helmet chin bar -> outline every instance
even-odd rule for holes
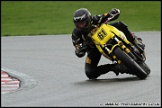
[[[73,22],[75,23],[75,27],[78,29],[80,29],[80,31],[83,31],[89,28],[91,23],[90,22],[89,20],[84,20],[86,21],[79,22]],[[83,22],[86,24],[81,25]],[[80,26],[79,24],[80,22]]]

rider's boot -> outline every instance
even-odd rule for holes
[[[117,76],[120,74],[118,73],[124,74],[124,73],[128,74],[132,74],[126,66],[121,63],[120,64],[114,63],[116,64],[112,64],[112,70],[116,75]]]
[[[118,73],[125,74],[123,73],[135,75],[133,73],[132,74],[130,70],[129,72],[129,69],[125,66],[123,64],[119,64],[115,63],[113,64],[109,64],[101,65],[97,67],[93,70],[91,70],[87,69],[86,72],[87,70],[86,74],[89,79],[95,79],[99,77],[100,75],[105,74],[109,72],[114,72],[116,75],[117,76],[120,74]],[[92,74],[87,74],[90,73]]]
[[[130,37],[134,38],[132,40],[134,41],[132,43],[139,46],[144,50],[145,48],[145,43],[144,45],[141,38],[137,36],[132,33],[130,33]]]
[[[145,53],[145,44],[143,43],[141,38],[137,36],[130,32],[130,37],[132,37],[132,41],[129,41],[133,43],[132,44],[136,46],[136,48],[137,46],[140,52],[138,53],[143,54],[144,58],[146,58]]]
[[[117,77],[119,75],[119,73],[123,74],[123,73],[132,74],[128,71],[128,68],[121,63],[119,65],[118,63],[114,63],[114,64],[107,64],[107,65],[99,66],[99,67],[102,67],[102,69],[104,69],[104,71],[102,71],[102,72],[100,71],[102,73],[104,74],[108,72],[113,71],[116,74]],[[103,67],[104,67],[104,68]],[[104,68],[105,68],[105,69]],[[105,72],[104,72],[105,71]]]
[[[94,69],[93,73],[92,71],[93,75],[89,76],[90,79],[95,79],[100,76],[100,75],[105,74],[112,71],[116,74],[117,77],[119,74],[120,73],[124,74],[122,73],[128,73],[128,71],[126,67],[124,65],[115,63],[113,64],[109,64],[101,65]]]

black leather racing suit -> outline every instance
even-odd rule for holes
[[[96,25],[100,25],[101,24],[105,21],[106,21],[109,16],[107,13],[107,15],[103,14],[101,15],[96,15],[92,16],[92,25],[87,32],[81,32],[77,29],[75,27],[72,33],[72,38],[71,36],[73,44],[74,45],[76,49],[80,43],[86,44],[88,43],[87,47],[88,47],[86,51],[87,52],[87,56],[85,62],[85,73],[89,79],[91,79],[96,78],[102,74],[104,74],[110,71],[113,71],[113,64],[107,64],[98,66],[99,61],[101,57],[101,53],[98,51],[96,47],[91,40],[90,38],[89,40],[88,34]],[[114,22],[109,24],[114,26],[115,26],[115,27],[124,32],[129,41],[133,41],[133,37],[131,37],[130,33],[126,25],[123,23],[119,21],[120,22]],[[78,57],[82,57],[84,55],[80,56],[76,54]],[[118,18],[117,16],[115,19],[111,20],[112,21]]]

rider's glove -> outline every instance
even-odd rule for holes
[[[78,45],[75,51],[75,54],[80,58],[84,56],[86,51],[85,47],[83,47],[82,43]]]
[[[119,17],[120,13],[120,10],[116,8],[114,8],[107,14],[111,17],[108,18],[111,18],[111,22],[113,20],[115,20]]]

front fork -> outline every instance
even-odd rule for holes
[[[118,64],[122,63],[121,62],[121,60],[117,59],[116,55],[112,55],[112,51],[116,48],[114,47],[120,46],[121,49],[126,53],[133,59],[136,61],[137,59],[134,55],[130,50],[130,49],[125,46],[122,42],[122,40],[121,42],[118,38],[114,37],[115,41],[116,39],[117,44],[113,46],[111,50],[106,47],[105,48],[108,52],[113,58],[113,59],[117,61]]]

